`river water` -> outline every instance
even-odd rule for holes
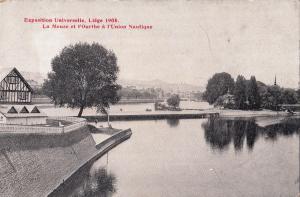
[[[109,111],[110,114],[141,114],[158,113],[154,111],[154,103],[141,103],[139,104],[120,104],[112,105]],[[63,107],[40,106],[39,108],[49,116],[57,116],[58,114],[61,116],[77,116],[79,109],[74,109]],[[186,109],[199,109],[203,110],[208,109],[213,107],[206,102],[197,102],[185,101],[181,101],[180,103],[180,107]],[[92,108],[88,108],[84,109],[83,114],[83,116],[96,115],[102,115],[98,113],[95,107]],[[187,112],[194,112],[196,113],[200,111],[190,110]],[[146,109],[151,109],[152,111],[151,112],[147,111],[146,113]],[[159,113],[164,113],[164,111],[159,111]],[[170,110],[169,112],[166,113],[170,113]],[[174,112],[177,113],[179,112]]]
[[[258,126],[255,119],[241,119],[237,120],[227,119],[204,119],[172,120],[116,122],[111,122],[114,128],[131,128],[133,133],[131,138],[108,153],[86,170],[90,176],[101,170],[102,183],[110,189],[103,189],[100,196],[127,197],[155,197],[160,196],[169,197],[213,197],[234,196],[239,197],[244,196],[248,197],[257,196],[296,196],[299,190],[299,137],[300,119],[294,118],[289,118],[272,125]],[[69,189],[65,196],[89,196],[85,191],[92,189],[86,185],[94,185],[89,181],[83,181],[82,185]],[[84,180],[94,176],[82,177],[78,178]]]

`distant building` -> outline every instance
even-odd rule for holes
[[[33,90],[29,84],[20,73],[16,68],[7,68],[0,70],[0,104],[8,103],[11,104],[27,104],[31,103],[31,101]]]
[[[214,106],[217,107],[222,107],[230,109],[233,109],[235,105],[235,102],[234,95],[230,94],[228,89],[228,91],[225,95],[219,96],[217,100],[215,101]]]
[[[30,105],[24,106],[20,105],[16,105],[18,106],[4,106],[0,107],[0,124],[8,124],[13,125],[11,124],[20,125],[35,125],[46,124],[47,115],[39,110],[36,106]]]

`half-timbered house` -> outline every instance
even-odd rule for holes
[[[6,68],[0,70],[0,104],[5,104],[9,103],[18,104],[30,104],[31,102],[32,95],[33,91],[29,84],[28,83],[16,68]]]

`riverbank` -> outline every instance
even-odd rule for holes
[[[154,107],[154,103],[134,104],[122,104],[112,105],[109,111],[110,116],[122,116],[121,119],[128,120],[132,120],[132,118],[137,118],[137,120],[143,119],[148,120],[145,118],[140,118],[139,116],[150,116],[160,114],[191,114],[214,113],[218,113],[222,116],[229,117],[245,117],[268,116],[284,116],[289,114],[285,112],[278,112],[267,110],[248,111],[223,109],[214,108],[206,102],[190,102],[182,101],[180,104],[180,108],[184,110],[180,111],[155,111]],[[62,116],[77,116],[79,110],[63,107],[58,107],[40,106],[44,112],[50,116],[56,116],[58,113]],[[106,116],[102,114],[97,112],[96,108],[86,108],[83,112],[83,117],[87,117],[91,120],[96,120],[98,119],[102,121],[106,121]],[[168,118],[176,118],[175,115],[162,115]],[[151,119],[158,119],[161,117],[155,117]],[[124,116],[128,116],[128,118],[124,118]],[[98,118],[91,118],[89,117],[96,117]],[[295,115],[299,115],[296,112]],[[133,116],[137,116],[139,117],[131,117]],[[118,120],[118,118],[115,119]]]
[[[93,162],[111,149],[130,137],[131,135],[131,130],[124,130],[112,135],[103,134],[106,138],[101,141],[100,145],[96,143],[87,125],[84,125],[79,128],[73,128],[69,131],[60,133],[56,132],[46,133],[36,132],[12,133],[8,132],[4,135],[0,135],[0,190],[1,196],[32,197],[46,196],[50,193],[84,165],[89,162]]]
[[[148,103],[162,102],[165,100],[163,99],[122,99],[117,103],[120,104],[133,104]]]
[[[150,120],[169,119],[197,119],[213,117],[218,117],[219,115],[218,113],[214,112],[210,112],[206,111],[208,112],[192,113],[181,112],[167,113],[151,113],[145,114],[147,113],[141,114],[143,113],[137,114],[123,114],[125,115],[117,114],[113,114],[108,117],[110,117],[110,121],[121,121],[140,120]],[[94,116],[82,116],[86,119],[91,122],[101,121],[105,121],[107,120],[107,116],[100,115],[96,115]]]
[[[21,134],[17,133],[13,133],[0,136],[0,162],[1,166],[0,171],[0,192],[2,196],[29,197],[35,197],[44,196],[55,188],[57,184],[61,182],[65,175],[77,169],[81,162],[88,160],[90,156],[97,153],[96,144],[86,125],[78,129],[65,133],[53,133],[49,134],[31,133],[30,134],[26,133]]]
[[[217,109],[213,109],[214,112],[219,113],[220,117],[269,117],[274,116],[272,117],[283,116],[288,116],[292,114],[287,113],[289,112],[279,111],[263,110],[242,110],[235,110],[223,109],[221,110]],[[299,113],[295,113],[294,115],[299,115]]]
[[[216,109],[210,109],[208,110],[181,111],[176,112],[174,111],[154,111],[145,113],[138,113],[116,114],[109,114],[110,121],[121,121],[144,120],[148,120],[171,119],[198,119],[214,117],[239,118],[263,117],[276,117],[280,116],[283,117],[292,115],[290,113],[281,111],[279,112],[269,110],[249,111],[240,110]],[[90,122],[107,121],[107,116],[103,115],[91,115],[87,116],[82,116]],[[294,116],[300,115],[297,111]]]
[[[96,145],[96,147],[97,151],[88,158],[80,163],[78,168],[73,170],[71,173],[67,174],[62,178],[62,182],[59,183],[52,192],[47,195],[49,197],[64,197],[64,194],[61,188],[65,186],[64,185],[70,183],[68,182],[72,182],[72,177],[81,172],[85,167],[86,166],[90,165],[109,151],[118,145],[131,137],[132,133],[131,129],[125,129],[127,130],[122,130],[113,135],[100,143]]]

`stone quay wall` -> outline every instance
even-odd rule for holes
[[[63,180],[66,175],[72,173],[79,168],[83,161],[87,161],[98,152],[95,142],[87,127],[85,126],[71,132],[62,134],[50,134],[46,135],[32,134],[19,134],[0,136],[0,196],[6,197],[10,196],[19,197],[35,197],[46,196],[54,190]]]

